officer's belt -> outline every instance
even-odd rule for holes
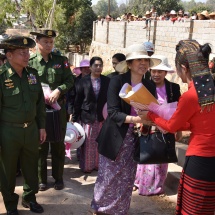
[[[6,125],[14,127],[25,128],[29,127],[33,122],[34,121],[22,123],[13,123],[4,121],[0,121],[0,124]]]

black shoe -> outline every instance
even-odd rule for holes
[[[54,189],[57,190],[62,190],[64,188],[64,184],[63,180],[56,180],[54,185]]]
[[[8,211],[7,210],[7,215],[19,215],[18,210],[16,209]]]
[[[47,188],[47,184],[43,183],[40,183],[39,186],[39,191],[45,191]]]
[[[22,206],[25,208],[29,208],[32,212],[39,213],[43,213],[44,211],[42,206],[36,202],[30,202],[32,201],[28,202],[23,199],[22,202]]]

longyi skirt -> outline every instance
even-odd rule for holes
[[[190,156],[185,158],[186,159],[183,171],[181,177],[178,192],[178,197],[176,211],[176,215],[214,215],[215,207],[215,157],[208,157]]]
[[[123,143],[115,161],[113,161],[99,154],[99,167],[98,176],[95,184],[94,193],[94,197],[90,206],[96,211],[102,212],[106,214],[117,215],[127,215],[130,205],[130,204],[135,176],[137,164],[133,159],[134,147],[134,137],[132,134],[133,128],[129,128]]]

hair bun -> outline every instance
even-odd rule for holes
[[[209,60],[209,56],[212,51],[211,46],[210,47],[209,43],[207,43],[201,46],[201,51],[205,59]]]

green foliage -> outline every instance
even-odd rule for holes
[[[59,0],[59,1],[62,5],[63,8],[65,8],[65,15],[68,19],[71,15],[72,17],[79,9],[79,8],[83,7],[87,7],[86,8],[91,6],[92,2],[91,0],[68,0],[70,1],[66,0]]]
[[[97,4],[94,6],[93,7],[93,11],[98,15],[105,17],[108,13],[108,1],[106,0],[99,0]],[[119,16],[119,12],[118,7],[116,0],[110,0],[110,15],[115,18]]]
[[[210,8],[208,6],[202,5],[203,6],[198,6],[194,7],[190,10],[188,11],[192,14],[197,13],[203,12],[201,11],[207,10],[208,12],[212,12]]]
[[[12,20],[11,16],[8,16],[8,14],[12,14],[10,15],[14,14],[14,17],[16,13],[17,15],[16,9],[16,5],[14,1],[12,0],[0,0],[0,8],[3,8],[1,9],[0,18],[0,23],[1,23],[5,22],[9,24],[13,21]]]
[[[77,12],[75,20],[73,27],[74,31],[72,42],[76,44],[78,43],[80,46],[81,52],[84,52],[86,48],[86,46],[90,44],[92,39],[93,23],[94,20],[96,20],[96,16],[91,7],[85,8],[83,7]]]
[[[210,8],[211,11],[215,11],[215,0],[207,0],[206,2],[206,6]]]
[[[151,1],[145,0],[131,0],[130,2],[129,0],[129,5],[127,9],[127,12],[130,12],[135,14],[136,15],[144,15],[146,11],[150,11],[153,5],[154,6],[155,6],[157,10],[158,15],[160,15],[167,10],[167,9],[172,10],[178,11],[179,9],[183,9],[183,7],[180,3],[180,0],[149,0]]]
[[[53,0],[36,0],[38,1],[32,0],[22,0],[21,3],[21,7],[23,12],[27,13],[27,12],[29,13],[33,23],[35,26],[36,27],[42,26],[43,27],[45,26],[47,18],[48,18],[51,8],[52,8]]]

